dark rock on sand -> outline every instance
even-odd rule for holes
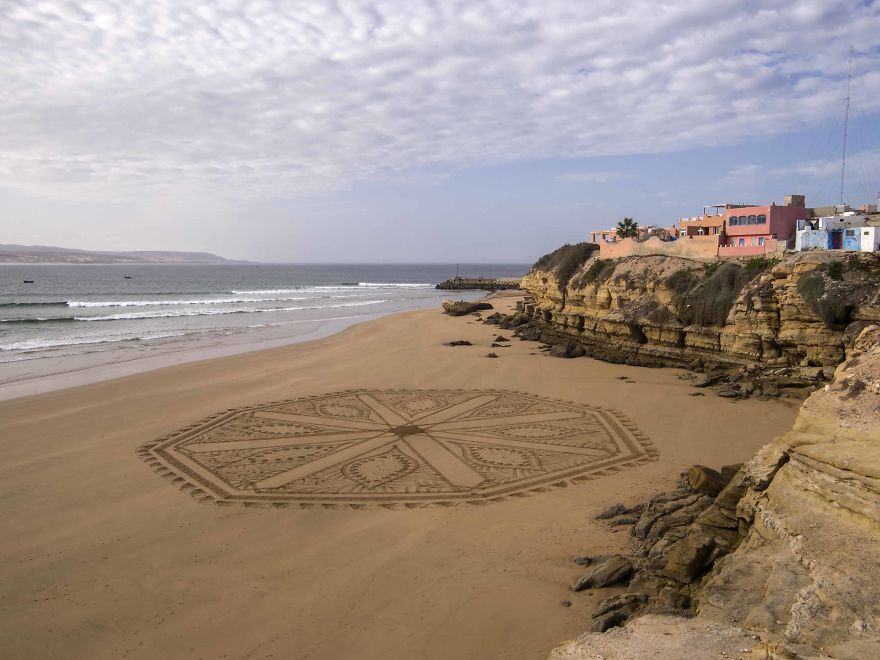
[[[623,581],[633,573],[633,566],[629,559],[620,555],[613,555],[602,561],[591,565],[590,570],[585,574],[570,588],[574,591],[581,591],[585,589],[603,587]]]
[[[451,347],[460,346],[471,346],[472,344],[469,340],[455,340],[447,343],[446,345]]]
[[[456,301],[444,301],[442,305],[444,312],[452,316],[460,316],[469,314],[483,310],[489,310],[494,308],[490,303],[480,302]]]
[[[592,615],[591,632],[604,632],[609,629],[622,624],[641,608],[644,602],[644,598],[641,594],[631,593],[626,593],[609,597],[602,601]]]
[[[617,503],[607,508],[596,516],[596,520],[607,520],[621,515],[627,513],[627,507],[621,503]]]
[[[602,555],[583,556],[577,557],[573,560],[574,563],[581,566],[589,566],[598,563],[600,563],[608,559],[611,555],[602,554]]]
[[[585,350],[581,347],[574,344],[566,344],[558,343],[551,346],[550,352],[549,354],[554,357],[565,358],[573,358],[585,356]]]
[[[703,494],[714,497],[718,495],[733,475],[732,473],[725,479],[723,475],[717,471],[701,465],[694,465],[687,473],[686,478],[691,488]]]

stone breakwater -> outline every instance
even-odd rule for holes
[[[769,443],[742,467],[730,466],[718,471],[696,466],[684,474],[676,488],[647,502],[628,506],[621,503],[598,515],[610,524],[631,526],[631,550],[627,555],[577,558],[576,562],[589,568],[572,589],[628,582],[628,592],[606,599],[592,616],[591,631],[553,650],[551,658],[627,658],[651,651],[653,657],[731,657],[770,658],[880,658],[880,579],[875,568],[880,564],[880,325],[865,327],[853,341],[848,359],[836,368],[832,380],[807,398],[791,431]]]
[[[520,328],[526,337],[577,348],[587,355],[608,361],[647,366],[697,366],[709,373],[714,369],[753,369],[810,383],[830,379],[836,365],[843,361],[860,329],[880,321],[880,256],[871,254],[842,256],[827,252],[797,253],[778,261],[759,259],[708,264],[674,257],[646,256],[604,261],[588,251],[581,263],[566,262],[564,253],[554,261],[553,253],[544,258],[522,279],[521,287],[528,294],[515,323],[528,322],[530,329]],[[565,246],[559,252],[579,246]]]
[[[515,290],[520,288],[520,280],[513,278],[469,278],[453,277],[436,285],[435,289],[444,290],[484,290],[488,291],[511,290]]]

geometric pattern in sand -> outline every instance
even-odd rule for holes
[[[354,390],[229,410],[139,448],[139,455],[162,475],[202,502],[270,507],[403,506],[478,504],[526,495],[596,477],[656,459],[658,454],[646,436],[620,412],[588,405],[559,401],[519,392],[496,390]]]

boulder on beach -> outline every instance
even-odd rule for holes
[[[461,316],[484,310],[490,310],[494,308],[490,303],[483,302],[453,301],[447,300],[442,303],[443,312],[452,316]]]

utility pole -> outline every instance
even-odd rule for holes
[[[851,102],[851,86],[852,70],[853,46],[851,45],[849,57],[848,74],[848,85],[845,114],[843,141],[842,163],[841,170],[840,199],[840,204],[844,205],[844,192],[845,170],[847,143],[848,129],[848,118]]]

